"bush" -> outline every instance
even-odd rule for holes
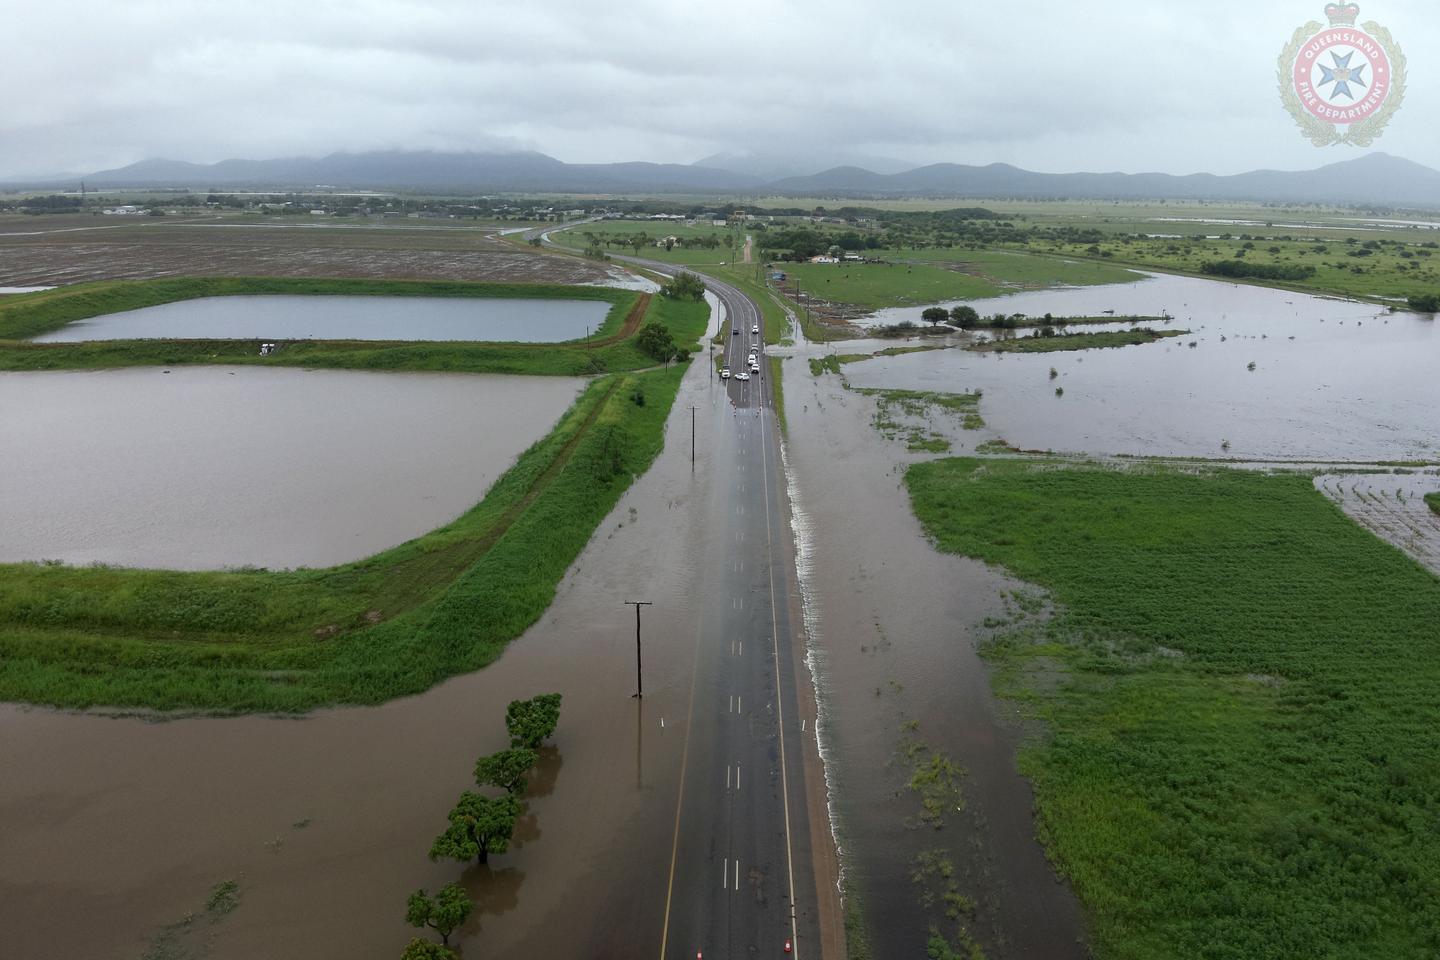
[[[1432,313],[1440,312],[1440,295],[1431,294],[1427,295],[1410,296],[1407,301],[1411,309],[1421,312]]]
[[[671,299],[679,299],[698,300],[702,299],[705,291],[705,285],[695,274],[688,272],[680,272],[670,282],[661,288],[662,295]]]

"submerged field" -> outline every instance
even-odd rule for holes
[[[653,368],[597,378],[552,432],[529,449],[476,506],[448,526],[361,561],[321,570],[193,572],[28,564],[0,565],[0,698],[77,707],[100,705],[212,710],[302,710],[333,703],[373,703],[425,689],[448,676],[483,667],[544,611],[561,576],[634,476],[643,473],[663,445],[663,426],[685,365],[661,367],[634,346],[633,329],[642,317],[665,325],[678,344],[692,344],[706,329],[706,304],[645,298],[623,291],[585,290],[614,304],[609,322],[592,341],[566,346],[545,345],[312,343],[259,359],[252,341],[121,341],[105,344],[0,344],[0,366],[78,367],[191,362],[284,362],[309,366],[563,373]],[[58,292],[26,299],[52,325],[78,308]],[[152,297],[170,286],[105,285],[97,298],[109,305],[136,292]],[[0,317],[6,335],[45,325],[11,306]],[[187,291],[236,281],[173,281]],[[245,281],[265,287],[282,281]],[[415,284],[433,295],[435,284]],[[374,286],[393,293],[395,283]]]
[[[1001,691],[1044,722],[1046,733],[1022,754],[1022,767],[1035,783],[1042,840],[1087,907],[1098,956],[1131,960],[1183,957],[1433,957],[1440,946],[1440,750],[1429,730],[1440,711],[1440,580],[1357,526],[1300,476],[1213,470],[1121,470],[1053,463],[954,459],[916,465],[906,475],[915,511],[940,549],[993,562],[1049,591],[1055,616],[1039,618],[1039,597],[1017,596],[1015,622],[990,647]]]

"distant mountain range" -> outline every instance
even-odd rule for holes
[[[613,194],[767,195],[861,200],[905,196],[965,199],[1077,198],[1103,200],[1199,199],[1382,205],[1397,207],[1440,207],[1440,171],[1380,152],[1300,172],[1261,170],[1232,176],[1104,173],[1045,174],[1002,164],[975,166],[941,163],[894,173],[879,173],[857,166],[841,166],[811,175],[770,179],[744,170],[775,166],[764,158],[720,154],[690,165],[645,163],[570,164],[540,153],[454,153],[390,151],[334,154],[318,159],[228,160],[208,165],[156,159],[84,176],[90,187],[286,188],[333,188],[451,192]]]

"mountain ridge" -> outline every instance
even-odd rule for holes
[[[1440,207],[1440,171],[1386,153],[1373,153],[1302,171],[1262,169],[1232,175],[1105,172],[1041,173],[999,162],[982,165],[935,163],[888,175],[853,165],[833,167],[812,175],[771,179],[705,165],[643,162],[571,164],[539,152],[443,152],[391,150],[258,160],[235,158],[207,164],[156,158],[84,176],[87,186],[102,188],[174,186],[194,188],[277,187],[311,189],[318,187],[512,193],[657,193],[811,197],[859,200],[904,197],[971,199],[1227,200]]]

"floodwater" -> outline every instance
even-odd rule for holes
[[[993,960],[1079,960],[1085,956],[1083,918],[1070,889],[1056,879],[1034,834],[1031,789],[1013,765],[1022,732],[991,694],[989,672],[975,651],[987,617],[1004,615],[1001,593],[1024,586],[975,561],[937,553],[925,538],[901,484],[904,466],[921,458],[882,438],[872,426],[874,401],[844,389],[836,376],[811,377],[802,357],[786,361],[787,466],[792,473],[795,522],[809,636],[821,707],[820,735],[847,884],[857,898],[877,957],[923,956],[930,923],[954,936],[954,924],[943,918],[944,902],[928,910],[920,904],[925,891],[911,879],[922,851],[938,852],[953,864],[959,892],[976,902],[969,932]],[[907,787],[913,768],[901,750],[911,738],[965,768],[959,786],[964,810],[946,812],[941,829],[917,821],[920,801]]]
[[[571,378],[324,371],[247,367],[198,367],[169,370],[142,368],[95,372],[0,372],[0,562],[52,559],[70,563],[199,569],[241,566],[318,567],[359,559],[444,525],[473,505],[520,453],[547,432],[573,402],[584,381]]]
[[[696,642],[711,458],[732,455],[724,444],[708,442],[733,415],[704,364],[695,363],[682,388],[667,429],[688,441],[691,404],[699,407],[699,463],[692,469],[688,442],[671,442],[611,513],[560,585],[552,608],[491,667],[382,707],[322,711],[305,718],[195,718],[160,723],[5,706],[0,708],[0,920],[4,957],[136,957],[155,947],[165,928],[201,911],[211,886],[229,878],[240,882],[239,907],[217,924],[203,919],[171,935],[208,960],[275,958],[393,959],[416,932],[403,923],[405,898],[459,879],[481,906],[453,940],[467,957],[646,957],[658,954]],[[507,700],[551,689],[565,698],[554,748],[543,757],[514,848],[485,867],[427,860],[426,853],[459,792],[469,786],[475,757],[507,746],[503,722]],[[644,700],[635,701],[634,614],[625,599],[653,600],[644,613]]]
[[[882,358],[845,367],[853,386],[949,391],[983,390],[981,412],[993,432],[1019,448],[1102,454],[1223,457],[1254,459],[1404,460],[1440,458],[1440,375],[1440,326],[1432,316],[1389,311],[1374,305],[1200,279],[1165,276],[1130,284],[1021,294],[971,303],[981,314],[1021,312],[1030,315],[1172,314],[1170,328],[1191,330],[1189,335],[1135,347],[1025,355],[946,350]]]
[[[602,300],[459,297],[455,298],[367,296],[260,295],[199,298],[99,316],[75,322],[33,339],[37,342],[162,338],[170,339],[379,340],[558,342],[581,338],[600,327],[612,305]]]

